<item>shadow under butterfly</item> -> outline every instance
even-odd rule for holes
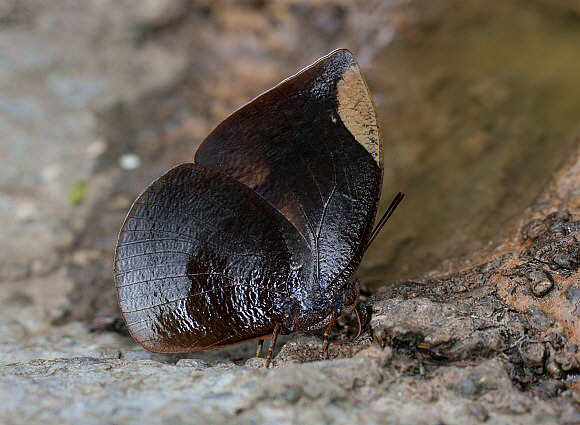
[[[196,152],[194,163],[181,164],[157,179],[134,202],[121,229],[115,254],[115,279],[120,308],[130,335],[147,350],[164,353],[177,353],[218,348],[252,340],[272,338],[266,363],[268,368],[277,336],[296,331],[326,328],[321,352],[326,352],[330,330],[341,313],[353,309],[358,301],[359,283],[351,279],[371,241],[404,196],[399,193],[373,232],[373,227],[380,197],[383,171],[381,139],[375,109],[369,90],[351,53],[342,49],[334,51],[258,97],[231,115],[208,136]]]

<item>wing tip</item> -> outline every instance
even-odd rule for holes
[[[376,108],[370,90],[359,66],[351,52],[345,49],[338,49],[330,54],[344,66],[336,87],[336,93],[338,104],[338,114],[344,124],[355,139],[360,144],[371,154],[378,166],[382,168],[382,143]]]

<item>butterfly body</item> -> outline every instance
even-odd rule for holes
[[[342,310],[354,307],[358,297],[358,283],[350,283],[369,242],[380,196],[383,166],[381,142],[372,99],[356,62],[348,50],[337,50],[260,96],[231,115],[208,136],[196,153],[194,163],[183,164],[169,171],[149,186],[134,203],[120,232],[115,261],[116,285],[121,309],[130,334],[148,350],[162,352],[183,352],[216,348],[276,334],[321,328],[333,321]]]

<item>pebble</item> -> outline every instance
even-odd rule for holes
[[[460,392],[459,393],[466,397],[470,397],[475,395],[477,391],[477,386],[475,382],[471,379],[470,378],[466,378],[461,381],[456,389]]]
[[[265,358],[255,357],[247,360],[244,365],[246,367],[254,369],[260,369],[264,368],[265,362]]]
[[[568,372],[580,369],[580,362],[576,357],[574,353],[566,352],[560,352],[555,355],[555,360],[560,366],[562,370]]]
[[[201,370],[202,369],[206,369],[210,367],[207,361],[200,359],[195,359],[185,358],[177,361],[176,364],[177,367],[184,367]]]
[[[549,272],[542,270],[538,270],[530,273],[529,277],[531,281],[531,287],[533,294],[537,297],[542,297],[546,295],[550,291],[554,285],[553,280]]]
[[[554,360],[555,359],[549,359],[546,363],[546,370],[551,376],[555,378],[559,378],[561,376],[562,372],[561,370]]]
[[[533,366],[542,366],[545,355],[545,348],[543,344],[539,342],[530,342],[522,344],[519,348],[519,351],[522,358],[526,365]]]
[[[565,295],[566,297],[571,303],[576,304],[580,304],[580,285],[576,284],[573,284],[566,290]]]
[[[539,329],[543,330],[547,329],[554,324],[554,319],[548,315],[540,309],[534,306],[533,306],[528,309],[527,313],[529,314],[529,318],[533,325]]]
[[[135,170],[139,168],[141,164],[141,160],[140,159],[137,155],[133,154],[123,154],[119,159],[119,164],[122,169],[129,171]]]
[[[370,359],[376,361],[379,367],[386,367],[391,361],[393,359],[394,353],[391,347],[387,346],[382,348],[377,345],[372,345],[366,349],[362,350],[355,355],[355,357],[361,357]]]

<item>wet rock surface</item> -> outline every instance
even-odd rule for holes
[[[511,99],[526,99],[499,77],[480,75],[451,83],[453,74],[437,67],[420,78],[405,69],[415,67],[397,52],[414,49],[445,26],[455,32],[480,25],[491,3],[475,2],[479,15],[455,3],[345,2],[196,2],[166,0],[111,3],[90,0],[82,7],[72,3],[0,2],[0,111],[0,239],[0,423],[164,423],[284,424],[288,423],[541,424],[580,424],[580,142],[573,132],[545,135],[543,124],[527,116],[502,114],[515,106]],[[326,361],[320,356],[320,334],[297,334],[281,338],[271,370],[264,370],[253,343],[182,356],[148,353],[122,334],[112,282],[112,257],[116,234],[132,200],[147,183],[172,166],[191,159],[197,144],[231,111],[317,57],[341,45],[353,49],[376,91],[390,161],[410,169],[437,158],[461,175],[465,164],[481,180],[498,160],[506,166],[484,185],[462,188],[457,177],[416,174],[405,178],[408,198],[429,204],[419,186],[425,179],[444,193],[455,193],[457,200],[440,206],[440,211],[476,201],[470,194],[498,190],[525,195],[526,205],[510,206],[500,197],[485,202],[516,213],[502,229],[494,222],[505,215],[478,216],[479,234],[459,219],[462,236],[447,244],[445,230],[456,221],[434,212],[441,229],[426,221],[414,222],[415,234],[404,229],[370,254],[370,261],[360,269],[363,288],[359,312],[364,326],[360,337],[354,315],[341,318],[334,330]],[[514,145],[519,158],[486,156],[505,147],[491,143],[500,138],[545,141],[551,151],[560,143],[568,159],[530,157],[536,147]],[[576,4],[535,2],[522,13],[530,22],[544,8],[555,13],[558,28],[567,27],[578,13]],[[425,268],[414,278],[388,279],[377,257],[398,272],[431,256],[440,262],[435,270]],[[438,233],[441,252],[409,255],[431,231]],[[544,183],[531,187],[532,177],[518,178],[506,171],[529,167],[544,170]],[[453,92],[468,94],[467,106],[431,103]],[[459,142],[444,149],[448,156],[432,151],[437,144],[456,135]],[[402,171],[387,164],[386,177],[396,180]],[[435,199],[440,195],[430,186],[423,186]],[[413,106],[404,106],[425,88]],[[400,220],[413,217],[402,209]],[[471,246],[468,238],[483,237]],[[462,126],[476,120],[474,129]],[[427,111],[413,109],[425,103]]]

